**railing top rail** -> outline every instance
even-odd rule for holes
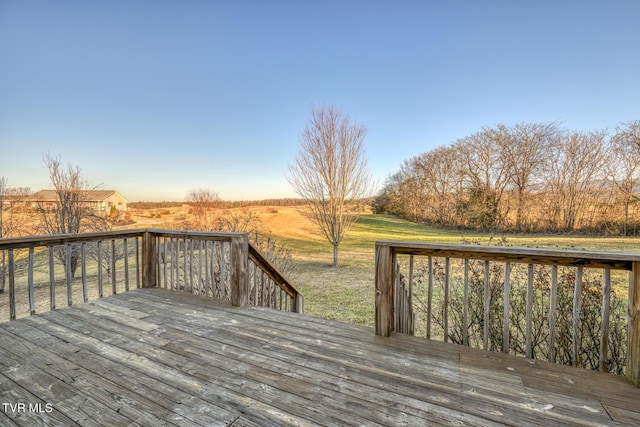
[[[376,247],[385,246],[390,247],[393,253],[428,256],[438,256],[456,258],[465,258],[494,261],[507,261],[525,263],[568,266],[578,266],[596,268],[605,268],[631,271],[633,262],[640,262],[640,253],[597,252],[572,250],[528,248],[520,247],[506,247],[454,244],[437,244],[418,242],[382,240],[376,242]]]
[[[232,238],[247,234],[246,233],[228,232],[210,232],[206,231],[184,230],[160,229],[151,228],[143,230],[144,231],[149,232],[155,235],[163,237],[178,237],[199,238],[203,238],[215,240],[221,240],[230,241]]]
[[[302,295],[277,268],[256,249],[253,245],[249,244],[249,258],[261,268],[273,280],[291,297],[302,296]]]
[[[175,237],[202,238],[213,240],[220,240],[229,241],[233,238],[243,234],[244,233],[216,232],[208,232],[185,230],[151,229],[131,229],[81,233],[75,234],[59,234],[49,235],[27,236],[11,238],[4,238],[0,239],[0,249],[20,249],[33,247],[62,245],[70,243],[93,241],[101,239],[118,238],[138,237],[148,232],[158,236]]]
[[[0,239],[0,249],[17,249],[41,246],[50,246],[61,245],[73,242],[93,241],[98,239],[107,238],[120,238],[135,237],[143,235],[146,230],[142,229],[136,229],[134,230],[118,230],[98,232],[93,232],[73,234],[61,234],[47,235],[31,236],[11,238],[4,238]]]

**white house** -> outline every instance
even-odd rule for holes
[[[126,211],[128,201],[118,192],[114,190],[90,190],[85,192],[86,196],[83,201],[88,206],[92,208],[96,213],[109,214],[113,205],[119,211]],[[29,201],[33,208],[42,208],[46,210],[52,210],[57,204],[58,200],[55,190],[40,190],[29,197]]]

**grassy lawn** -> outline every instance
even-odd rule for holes
[[[305,297],[305,312],[310,315],[372,326],[374,321],[374,249],[376,240],[397,240],[461,244],[465,239],[487,244],[501,236],[465,231],[441,230],[417,224],[391,216],[370,214],[361,216],[340,246],[338,268],[331,267],[332,257],[332,247],[316,230],[298,207],[279,207],[275,209],[264,209],[260,218],[280,244],[291,250],[298,273],[293,280]],[[508,246],[514,246],[624,252],[640,252],[640,238],[607,238],[570,235],[539,235],[507,234],[506,238]]]

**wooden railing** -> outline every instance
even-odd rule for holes
[[[147,274],[147,282],[152,286],[157,286],[212,296],[216,298],[230,299],[235,306],[254,305],[301,313],[303,309],[303,295],[252,245],[248,241],[247,235],[242,233],[219,233],[165,230],[149,230],[150,244],[154,249],[149,250],[154,260],[148,263],[152,268]]]
[[[217,298],[230,300],[234,306],[255,305],[302,313],[303,297],[285,277],[249,243],[246,234],[143,229],[64,235],[37,236],[20,238],[0,239],[0,322],[127,291],[131,288],[160,287]]]
[[[375,326],[377,335],[388,336],[393,332],[411,334],[533,358],[622,373],[636,385],[640,385],[640,254],[610,253],[469,245],[447,245],[393,241],[377,241],[376,246],[376,271],[375,275],[376,299]],[[613,369],[612,353],[624,359],[620,368]]]

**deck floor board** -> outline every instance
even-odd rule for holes
[[[110,425],[175,426],[368,425],[543,426],[554,425],[634,425],[640,420],[640,390],[616,376],[399,335],[382,339],[366,327],[256,307],[235,308],[223,301],[155,288],[137,290],[11,322],[0,324],[0,392],[3,403],[49,404],[53,410],[45,412],[3,410],[0,414],[0,425]]]

